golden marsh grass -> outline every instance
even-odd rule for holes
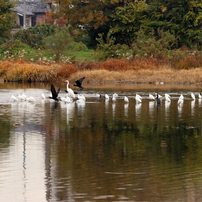
[[[22,60],[10,61],[4,61],[0,62],[0,76],[10,81],[19,81],[42,82],[59,81],[67,79],[74,81],[81,77],[85,76],[86,78],[84,82],[139,82],[146,83],[153,82],[176,83],[202,83],[202,67],[193,68],[189,69],[183,69],[177,70],[172,68],[168,65],[158,63],[158,61],[154,60],[139,60],[131,62],[127,61],[121,61],[116,59],[112,59],[101,63],[88,63],[86,62],[78,64],[67,64],[63,63],[51,64],[45,64],[29,63]]]

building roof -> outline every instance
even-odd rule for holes
[[[26,15],[29,16],[35,15],[37,13],[46,13],[50,10],[49,3],[45,3],[40,1],[40,2],[35,0],[31,2],[27,2],[26,0]],[[23,15],[24,13],[24,3],[22,2],[18,2],[16,7],[12,9],[13,11],[18,13],[19,15]]]

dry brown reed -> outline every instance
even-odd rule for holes
[[[126,60],[110,59],[104,62],[97,63],[95,62],[79,62],[75,64],[67,64],[63,63],[51,64],[42,64],[28,63],[22,60],[10,61],[4,61],[0,62],[0,75],[1,77],[11,81],[28,81],[32,82],[34,81],[47,82],[55,80],[59,80],[68,79],[74,81],[81,77],[85,76],[86,78],[84,82],[88,82],[92,81],[97,82],[152,82],[177,83],[202,83],[202,68],[199,67],[190,69],[176,69],[167,64],[168,65],[163,64],[159,61],[155,59],[151,58],[149,59],[138,59],[131,61]],[[197,65],[200,65],[197,60]]]
[[[4,61],[0,63],[0,75],[8,80],[13,81],[25,81],[34,82],[38,81],[41,82],[45,82],[55,80],[62,78],[68,78],[72,73],[76,72],[76,68],[73,65],[69,64],[56,64],[46,65],[42,64],[26,63],[22,61],[14,61],[16,62],[10,61]]]
[[[151,69],[133,70],[123,71],[125,72],[120,71],[98,70],[93,70],[79,71],[71,75],[69,79],[72,80],[72,81],[84,76],[86,77],[85,82],[93,81],[100,82],[114,81],[119,82],[134,82],[147,83],[149,82],[154,83],[158,82],[159,83],[163,82],[164,83],[202,83],[202,68],[193,69],[189,70],[179,70],[171,69],[170,67],[164,66],[164,67],[156,69]]]

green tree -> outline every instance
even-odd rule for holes
[[[153,1],[148,1],[149,7],[147,14],[148,18],[147,22],[143,22],[143,25],[156,31],[160,28],[165,31],[170,31],[170,33],[174,34],[178,42],[176,47],[187,46],[191,48],[201,48],[201,40],[202,32],[201,34],[202,20],[202,5],[201,0],[177,0],[179,1],[169,0],[165,1],[161,0],[157,0]]]
[[[126,3],[125,2],[124,6],[119,6],[115,8],[114,13],[110,16],[113,20],[114,21],[113,26],[109,31],[113,33],[112,35],[117,38],[116,39],[117,43],[126,44],[130,46],[135,40],[135,33],[138,32],[142,24],[147,17],[145,14],[145,10],[147,10],[148,6],[145,0],[141,0],[143,1],[138,1]]]
[[[73,42],[73,40],[70,34],[68,29],[66,28],[60,28],[56,30],[55,34],[52,35],[45,38],[44,38],[43,42],[45,47],[54,55],[55,59],[55,61],[59,61],[60,59],[60,58],[68,46],[69,45]]]
[[[92,44],[96,44],[96,40],[101,32],[104,41],[106,39],[109,31],[110,35],[115,38],[115,43],[126,44],[129,46],[137,40],[137,34],[140,29],[144,30],[145,34],[159,40],[161,36],[157,30],[161,30],[165,32],[169,31],[170,34],[174,35],[177,42],[175,44],[172,48],[177,48],[182,46],[186,46],[192,48],[201,48],[202,30],[201,32],[202,22],[202,4],[201,0],[147,0],[102,0],[84,1],[76,0],[72,1],[68,0],[58,0],[59,6],[59,11],[56,15],[64,16],[67,20],[68,24],[70,24],[74,27],[78,27],[79,23],[85,26]]]
[[[22,42],[27,44],[32,47],[38,47],[42,46],[43,42],[42,42],[45,37],[52,35],[55,33],[55,29],[54,25],[48,24],[40,24],[33,27],[31,27],[25,30],[21,30],[14,34],[14,39],[20,40]]]
[[[9,38],[10,34],[10,32],[12,25],[12,13],[11,8],[13,8],[13,4],[8,0],[0,0],[0,42],[2,39],[6,39]]]

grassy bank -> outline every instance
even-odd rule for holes
[[[193,68],[185,69],[178,69],[172,68],[170,64],[165,64],[158,60],[150,58],[151,59],[139,59],[131,61],[126,60],[110,59],[104,62],[78,62],[73,64],[59,63],[53,63],[37,62],[39,63],[26,62],[21,59],[0,61],[0,77],[8,81],[12,81],[33,82],[50,82],[63,81],[68,78],[71,81],[77,80],[79,78],[84,76],[86,77],[85,82],[143,82],[153,82],[176,83],[202,83],[202,67]]]

